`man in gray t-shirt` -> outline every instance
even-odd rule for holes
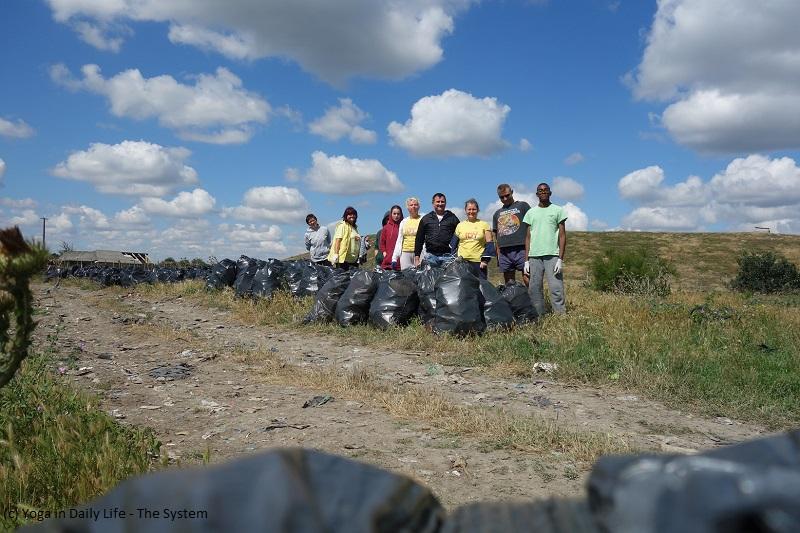
[[[504,183],[497,186],[497,192],[503,206],[494,213],[492,227],[495,237],[497,258],[500,270],[503,274],[505,283],[515,279],[516,270],[522,272],[527,259],[525,255],[525,245],[526,229],[523,223],[523,219],[530,207],[528,203],[521,201],[515,201],[513,197],[513,190],[509,184]],[[523,281],[527,282],[523,274]]]
[[[314,214],[308,214],[306,220],[308,227],[305,233],[305,245],[310,255],[310,259],[313,263],[330,265],[327,259],[331,244],[330,234],[327,227],[319,225],[317,218]]]

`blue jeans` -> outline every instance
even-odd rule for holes
[[[428,253],[423,257],[423,260],[433,267],[441,267],[450,262],[455,258],[452,254],[435,255]]]
[[[550,293],[552,308],[555,313],[566,313],[565,296],[562,273],[554,274],[553,270],[558,258],[557,254],[548,256],[530,257],[528,260],[530,264],[530,280],[528,289],[531,300],[536,311],[539,316],[544,315],[545,311],[545,304],[543,290],[543,285],[544,277],[547,277],[547,282]]]

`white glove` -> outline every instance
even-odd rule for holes
[[[556,276],[562,272],[563,262],[561,258],[558,258],[554,267],[553,271]]]
[[[334,254],[332,257],[331,263],[334,265],[338,264],[339,260],[338,262],[339,257],[338,254]]]
[[[530,261],[529,259],[525,261],[523,269],[523,273],[524,275],[529,277],[530,275]]]

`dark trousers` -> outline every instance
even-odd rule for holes
[[[485,270],[480,268],[480,262],[473,262],[469,261],[468,263],[470,267],[476,276],[484,280],[488,279],[488,266]]]

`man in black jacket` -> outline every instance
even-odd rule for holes
[[[456,215],[446,209],[446,196],[442,193],[435,193],[432,198],[433,210],[425,215],[420,221],[416,236],[414,256],[416,267],[420,264],[423,244],[426,250],[425,261],[433,266],[440,266],[444,259],[452,255],[451,243],[456,227],[460,221]]]

